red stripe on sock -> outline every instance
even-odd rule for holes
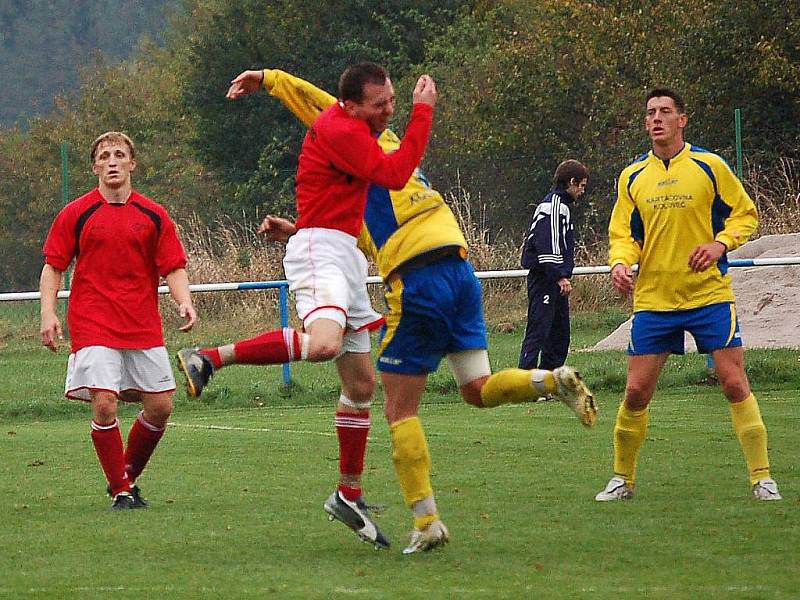
[[[294,329],[286,328],[267,332],[246,340],[234,343],[235,364],[255,364],[259,365],[284,363],[300,359],[300,337]]]

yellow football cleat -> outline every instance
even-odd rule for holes
[[[569,366],[562,366],[553,370],[557,388],[553,396],[571,408],[584,426],[591,427],[596,423],[598,410],[592,394],[583,381],[579,373],[573,368]]]

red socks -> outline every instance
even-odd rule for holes
[[[142,411],[140,412],[129,433],[125,455],[126,470],[131,483],[136,480],[143,470],[164,433],[165,428],[159,428],[147,422]]]
[[[370,424],[369,413],[356,414],[337,412],[335,418],[335,424],[339,441],[339,448],[340,454],[339,465],[341,474],[358,481],[363,471],[367,440]],[[356,501],[362,494],[361,486],[355,487],[348,486],[340,483],[338,487],[341,494],[350,501]]]
[[[111,489],[111,495],[114,496],[121,492],[127,492],[132,488],[126,471],[122,440],[118,420],[110,425],[101,425],[92,420],[91,425],[92,429],[91,436],[98,457]]]
[[[157,445],[164,433],[165,429],[155,427],[144,419],[143,412],[140,412],[128,436],[127,450],[124,450],[118,420],[110,425],[101,425],[92,420],[91,425],[92,429],[91,436],[97,455],[110,487],[112,497],[121,492],[130,491],[132,484],[143,470]]]
[[[225,364],[252,364],[256,365],[281,364],[301,359],[301,342],[299,333],[290,327],[277,330],[269,331],[252,338],[233,343],[233,358],[225,361],[220,353],[220,348],[205,348],[200,350],[201,354],[205,356],[211,361],[215,368],[219,368]]]
[[[218,369],[224,365],[221,358],[220,353],[218,348],[204,348],[199,350],[199,354],[209,359],[213,365],[215,369]]]

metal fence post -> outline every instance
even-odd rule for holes
[[[280,319],[281,327],[284,328],[288,327],[288,284],[280,286],[279,291]],[[285,363],[282,365],[283,373],[283,382],[286,387],[291,386],[291,376],[290,363]]]

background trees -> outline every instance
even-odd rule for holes
[[[423,169],[443,192],[460,185],[469,191],[472,201],[486,207],[487,222],[495,236],[517,238],[528,221],[528,206],[546,192],[555,164],[567,157],[579,158],[591,168],[590,191],[579,218],[586,242],[602,238],[613,199],[613,184],[620,169],[648,146],[642,128],[644,92],[653,85],[668,85],[683,92],[691,113],[688,139],[734,160],[733,109],[743,108],[745,153],[768,176],[779,159],[800,159],[800,9],[797,4],[746,0],[674,0],[668,4],[629,0],[448,0],[434,4],[395,0],[332,0],[323,6],[297,0],[265,1],[184,0],[162,32],[163,44],[144,42],[132,58],[121,64],[102,54],[84,66],[80,96],[58,102],[55,113],[28,123],[28,131],[0,130],[0,249],[25,259],[0,262],[0,276],[6,289],[35,285],[40,243],[61,201],[58,145],[63,139],[69,143],[72,197],[92,186],[85,152],[92,138],[106,129],[123,129],[136,140],[141,154],[136,186],[165,204],[182,220],[197,215],[211,225],[223,214],[254,221],[267,211],[291,214],[294,171],[303,129],[281,105],[261,94],[235,102],[223,98],[229,79],[245,68],[273,66],[298,74],[333,92],[340,72],[350,62],[369,59],[388,65],[398,93],[397,129],[402,130],[410,104],[410,90],[419,72],[430,71],[441,91],[433,138]],[[77,38],[85,38],[103,23],[87,21]],[[14,11],[8,9],[0,17],[14,23]],[[18,11],[29,3],[10,2],[10,8]]]

